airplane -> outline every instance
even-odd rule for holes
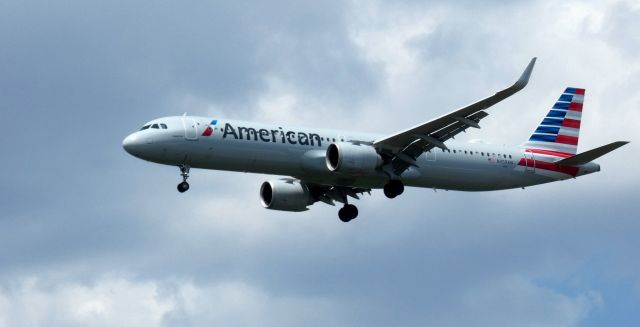
[[[479,122],[489,115],[485,110],[518,92],[527,85],[536,61],[535,56],[514,84],[486,98],[426,122],[390,135],[382,135],[325,129],[291,126],[183,115],[155,119],[143,125],[141,129],[127,136],[123,141],[123,149],[133,156],[152,162],[179,167],[182,180],[176,188],[182,193],[190,188],[188,181],[190,168],[196,168],[290,176],[263,182],[259,192],[261,205],[268,209],[297,212],[308,210],[313,203],[322,202],[330,205],[343,204],[338,213],[340,221],[347,222],[358,217],[358,208],[349,202],[374,189],[382,189],[388,198],[394,198],[403,193],[405,186],[464,191],[487,191],[520,188],[578,177],[600,171],[600,167],[594,160],[628,143],[624,141],[615,142],[578,154],[577,149],[585,90],[581,88],[567,87],[528,140],[518,146],[511,146],[456,142],[454,137],[470,128],[480,128]]]

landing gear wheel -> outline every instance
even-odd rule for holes
[[[384,193],[387,198],[392,199],[396,197],[396,196],[393,190],[390,186],[389,184],[386,184],[383,189]]]
[[[357,218],[358,214],[358,210],[356,206],[351,204],[350,204],[346,206],[350,216],[350,220]]]
[[[355,205],[347,204],[342,208],[340,209],[338,214],[341,221],[344,222],[348,222],[354,219],[358,216],[358,210],[356,206]]]
[[[189,184],[186,182],[182,182],[177,185],[178,192],[182,193],[186,192],[189,188]]]
[[[189,178],[189,173],[190,167],[187,165],[181,164],[183,165],[179,165],[179,167],[183,180],[182,182],[178,184],[177,188],[180,193],[183,193],[189,190],[189,185],[187,182],[188,176]]]
[[[349,219],[347,213],[345,209],[345,207],[344,207],[340,209],[338,213],[339,219],[343,222],[349,222]]]
[[[392,199],[402,194],[404,190],[404,186],[402,182],[398,180],[390,180],[384,187],[384,193],[388,198]]]

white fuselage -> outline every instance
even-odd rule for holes
[[[145,125],[164,124],[167,129],[149,128],[132,133],[124,140],[123,145],[129,153],[145,160],[174,166],[184,164],[197,168],[291,176],[311,183],[364,188],[382,188],[390,177],[382,170],[360,175],[345,174],[329,171],[325,161],[326,148],[333,142],[372,142],[383,135],[298,127],[229,120],[218,120],[214,126],[210,118],[185,116],[159,118]],[[496,190],[523,187],[571,178],[598,171],[600,166],[592,162],[569,171],[554,168],[553,159],[541,154],[529,152],[525,148],[447,141],[448,150],[435,148],[416,159],[416,167],[410,167],[400,176],[404,184],[408,186],[453,190],[474,191]],[[208,127],[210,134],[205,132]]]

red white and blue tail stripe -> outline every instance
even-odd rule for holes
[[[556,157],[567,157],[577,154],[577,149],[585,89],[571,87],[567,87],[564,92],[531,136],[528,141],[523,144],[526,149],[526,151]]]

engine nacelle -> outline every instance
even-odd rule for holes
[[[289,211],[304,211],[308,210],[307,206],[311,205],[314,202],[307,186],[298,181],[278,180],[271,180],[263,183],[260,190],[261,203],[264,208],[276,210]]]
[[[365,174],[372,173],[383,164],[382,158],[372,146],[360,144],[360,145],[344,142],[330,144],[326,152],[326,162],[327,168],[331,171],[349,174]]]

